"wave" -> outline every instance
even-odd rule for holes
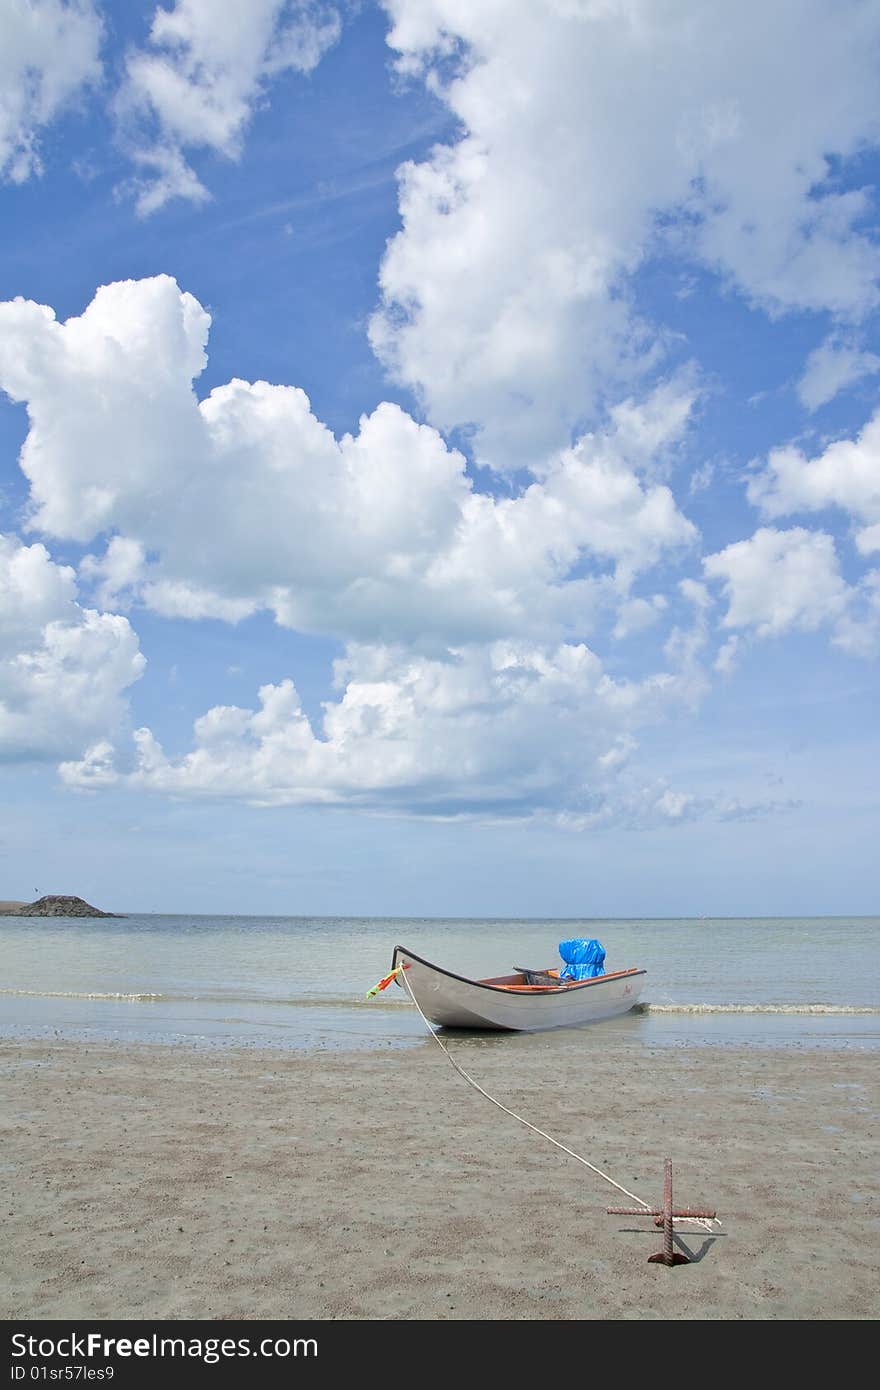
[[[278,997],[227,992],[221,993],[116,992],[92,990],[60,990],[9,988],[0,988],[0,997],[20,998],[79,1000],[132,1003],[178,1003],[221,1004],[226,1006],[257,1005],[274,1007],[309,1008],[353,1008],[365,1002],[363,996],[358,994],[338,996],[315,995],[285,996]],[[370,1001],[370,1008],[374,1011],[405,1008],[409,1001],[403,998]]]
[[[675,1004],[643,1002],[635,1006],[633,1012],[655,1014],[780,1014],[807,1015],[880,1015],[880,1008],[869,1006],[843,1005],[818,1003],[791,1004],[787,1003],[752,1004],[731,1004],[709,1003]]]
[[[0,997],[33,998],[49,998],[138,1002],[143,1002],[177,998],[194,998],[197,996],[172,996],[155,993],[108,992],[100,991],[67,991],[35,990],[12,988],[0,988]]]

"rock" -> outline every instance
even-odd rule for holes
[[[85,902],[82,898],[75,896],[47,895],[30,904],[18,905],[7,911],[7,915],[13,915],[25,917],[60,917],[107,918],[118,917],[122,915],[102,911]]]

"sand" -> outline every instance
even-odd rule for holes
[[[456,1076],[430,1041],[408,1050],[313,1055],[49,1042],[0,1044],[4,1237],[0,1254],[0,1315],[8,1318],[635,1319],[867,1319],[880,1313],[876,1054],[857,1050],[610,1046],[585,1055],[581,1032],[484,1045],[460,1042],[457,1054],[489,1089],[651,1201],[660,1197],[664,1154],[674,1159],[678,1201],[718,1205],[722,1231],[683,1237],[696,1262],[673,1270],[645,1262],[660,1241],[650,1222],[605,1215],[614,1191],[479,1098]]]

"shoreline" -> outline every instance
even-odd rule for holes
[[[408,1000],[360,1000],[350,997],[231,998],[190,994],[63,992],[0,988],[0,1042],[67,1042],[87,1045],[184,1047],[200,1050],[276,1050],[301,1054],[419,1048],[426,1039],[425,1026]],[[872,1006],[827,1004],[675,1004],[643,1002],[625,1015],[573,1029],[552,1030],[537,1044],[533,1035],[484,1035],[484,1045],[513,1051],[549,1047],[574,1059],[610,1047],[627,1047],[637,1052],[647,1047],[728,1047],[872,1051],[880,1050],[880,1009]],[[455,1039],[455,1046],[474,1047],[480,1035],[465,1034]]]
[[[651,1202],[659,1198],[665,1154],[674,1160],[677,1201],[717,1206],[721,1231],[681,1235],[696,1262],[673,1271],[645,1262],[659,1240],[651,1222],[606,1216],[616,1192],[479,1097],[458,1078],[428,1038],[413,1048],[349,1052],[0,1040],[2,1149],[9,1196],[0,1264],[0,1317],[105,1318],[865,1319],[880,1314],[876,1070],[870,1051],[746,1046],[654,1047],[606,1041],[599,1052],[555,1044],[546,1033],[513,1048],[454,1041],[453,1054],[491,1093]]]

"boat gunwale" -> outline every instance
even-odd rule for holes
[[[396,968],[398,955],[400,953],[450,979],[474,987],[504,994],[510,998],[533,998],[537,995],[553,995],[574,992],[587,987],[593,987],[619,979],[647,974],[646,970],[636,967],[599,976],[565,985],[532,987],[532,992],[526,992],[528,987],[493,984],[459,975],[419,956],[408,948],[398,944],[394,949],[392,960],[392,968]]]

